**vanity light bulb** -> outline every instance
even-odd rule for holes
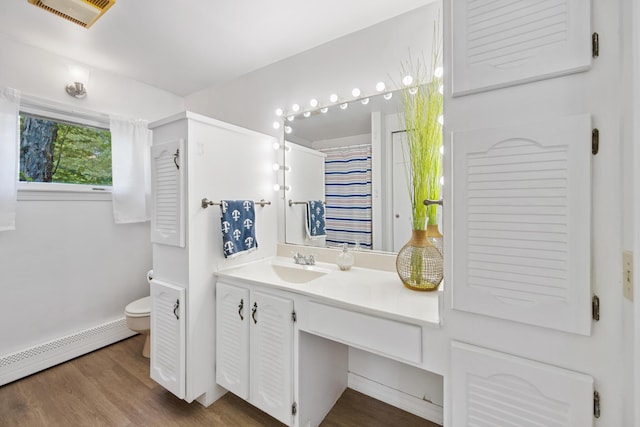
[[[383,98],[386,100],[390,100],[392,98],[393,94],[392,92],[389,92],[385,94],[384,93]]]
[[[292,115],[290,116],[288,116],[287,119],[289,121],[293,121],[295,117]]]
[[[414,95],[417,93],[418,89],[417,87],[413,87],[408,90],[409,94]]]
[[[318,100],[314,98],[315,99],[311,99],[309,103],[311,107],[313,107],[314,108],[318,106]]]
[[[435,77],[439,78],[443,76],[443,68],[441,67],[437,67],[434,71],[434,73]]]
[[[361,92],[359,88],[354,88],[352,91],[352,96],[356,98],[360,96]]]
[[[369,102],[369,98],[365,98],[361,100],[361,102],[363,105],[367,105]]]
[[[275,111],[276,116],[281,117],[284,113],[283,109],[279,108],[278,107]]]
[[[348,104],[346,103],[340,104],[340,109],[345,110],[348,106]]]
[[[376,84],[376,90],[379,92],[381,92],[385,90],[386,86],[384,82],[381,81]]]
[[[338,100],[338,95],[336,94],[331,94],[329,98],[330,102],[333,103],[337,102]]]
[[[285,133],[290,134],[292,133],[292,128],[289,126],[285,126],[284,129]]]
[[[275,150],[279,150],[281,146],[279,146],[281,145],[277,142],[273,144],[273,149]]]
[[[443,115],[440,115],[438,118],[438,123],[441,125],[443,125],[444,121]]]
[[[292,107],[292,111],[297,112],[300,110],[300,106],[297,104],[293,104]]]
[[[280,122],[276,122],[278,121],[274,122],[273,123],[273,128],[277,130],[277,128],[278,130],[281,126]]]
[[[308,112],[304,112],[303,115],[306,118],[310,117],[311,113],[312,112],[306,111]]]
[[[323,115],[324,114],[328,112],[328,107],[324,107],[320,109],[320,111]]]
[[[275,163],[273,165],[273,170],[276,171],[280,170],[281,168],[281,166],[279,164]]]
[[[275,184],[273,187],[273,190],[276,191],[277,191],[281,190],[281,186],[279,184]]]
[[[414,81],[412,76],[410,75],[408,75],[404,77],[402,81],[403,85],[408,86],[410,86],[413,82]]]

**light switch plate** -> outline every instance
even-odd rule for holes
[[[633,253],[630,251],[623,251],[623,293],[624,297],[633,302]]]

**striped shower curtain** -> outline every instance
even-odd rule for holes
[[[326,242],[328,246],[340,246],[346,242],[352,247],[358,242],[362,248],[372,249],[372,218],[371,163],[371,144],[354,146],[320,150],[326,154],[325,165],[326,228]]]

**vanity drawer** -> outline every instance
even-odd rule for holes
[[[402,361],[406,361],[418,364],[422,363],[422,331],[420,326],[374,316],[330,306],[310,301],[308,307],[308,328],[309,332],[337,341]]]

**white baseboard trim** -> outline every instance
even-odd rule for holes
[[[77,357],[134,335],[137,333],[127,328],[124,316],[123,318],[94,327],[10,354],[0,355],[0,386]]]
[[[443,407],[436,405],[432,403],[379,383],[353,373],[348,373],[348,387],[352,389],[384,402],[420,417],[441,425],[443,424]]]

